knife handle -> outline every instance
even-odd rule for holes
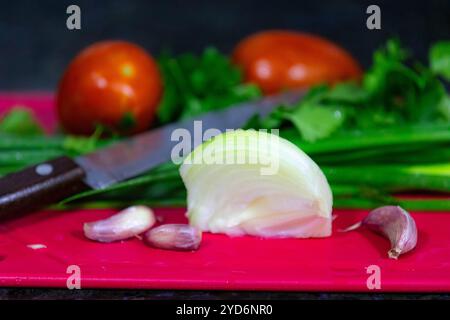
[[[62,157],[29,167],[21,171],[7,175],[0,179],[0,219],[12,218],[42,208],[79,192],[87,188],[83,181],[85,174],[84,170],[68,157]]]

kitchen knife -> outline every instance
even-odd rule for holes
[[[253,115],[265,116],[274,108],[280,104],[291,105],[300,99],[303,95],[303,91],[292,91],[258,100],[241,104],[203,115],[199,117],[170,124],[132,137],[90,154],[71,159],[67,157],[62,157],[29,167],[19,172],[10,174],[0,179],[0,219],[15,217],[49,205],[86,189],[102,189],[121,181],[134,177],[158,165],[170,160],[172,148],[180,141],[172,141],[171,136],[174,130],[183,128],[194,134],[194,121],[201,121],[203,131],[212,128],[219,129],[222,133],[227,129],[235,129],[244,126]]]

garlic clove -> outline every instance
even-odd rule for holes
[[[145,239],[148,244],[153,247],[169,250],[188,251],[198,250],[202,239],[202,234],[200,230],[192,226],[185,224],[166,224],[149,230],[145,235]]]
[[[156,219],[154,213],[150,208],[143,206],[132,206],[106,219],[87,223],[85,223],[83,228],[85,236],[90,239],[101,242],[110,242],[124,240],[138,235],[150,229],[155,223]]]
[[[391,249],[387,252],[390,259],[397,259],[400,255],[410,251],[417,245],[417,228],[414,220],[408,212],[398,206],[384,206],[371,211],[366,218],[362,221],[362,225],[375,232],[389,239],[391,244]]]

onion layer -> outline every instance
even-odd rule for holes
[[[261,131],[247,130],[236,130],[219,135],[199,146],[185,159],[180,169],[180,173],[188,192],[188,216],[190,224],[204,231],[227,234],[231,236],[237,236],[246,234],[263,237],[290,237],[301,238],[330,236],[332,221],[332,194],[326,178],[318,166],[303,152],[295,145],[276,135]]]

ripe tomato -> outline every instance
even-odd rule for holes
[[[233,61],[243,69],[246,81],[256,83],[267,94],[278,92],[284,89],[302,88],[321,83],[328,83],[332,84],[346,79],[360,79],[362,72],[360,67],[350,54],[335,44],[318,36],[292,31],[265,31],[250,36],[241,41],[236,47],[233,53]]]
[[[64,74],[60,82],[57,98],[57,107],[60,122],[65,130],[74,134],[91,134],[97,125],[101,124],[123,133],[134,133],[142,131],[148,128],[154,116],[162,91],[162,82],[158,68],[153,58],[142,48],[134,44],[122,41],[104,41],[92,45],[81,51],[73,60]]]

